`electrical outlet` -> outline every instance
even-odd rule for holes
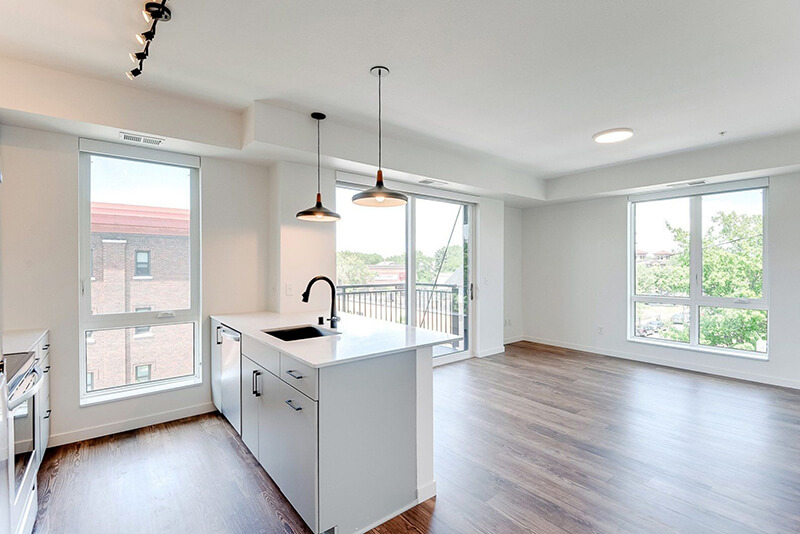
[[[286,287],[285,290],[286,296],[294,296],[294,288],[293,284],[289,283],[286,283]]]
[[[598,326],[597,329],[597,334],[600,335],[604,335],[604,327],[602,326]]]

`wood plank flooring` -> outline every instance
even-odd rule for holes
[[[372,534],[442,533],[731,533],[800,532],[800,392],[522,342],[508,346],[505,354],[442,366],[434,370],[437,496],[373,530]],[[39,477],[40,508],[34,531],[38,533],[183,533],[304,533],[308,530],[225,421],[211,414],[48,450]]]

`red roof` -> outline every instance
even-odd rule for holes
[[[188,236],[190,228],[190,213],[188,209],[181,209],[134,205],[116,204],[93,202],[91,206],[91,232],[96,233],[135,234]]]

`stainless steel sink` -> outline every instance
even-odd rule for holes
[[[270,330],[262,330],[263,333],[277,338],[287,342],[340,334],[338,332],[311,325],[300,325],[280,329]]]

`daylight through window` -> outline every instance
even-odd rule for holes
[[[767,188],[760,181],[751,188],[740,190],[715,190],[691,196],[660,198],[650,196],[631,202],[632,238],[630,255],[632,263],[631,296],[632,339],[660,341],[732,352],[766,354],[768,349],[768,306],[765,261]]]

